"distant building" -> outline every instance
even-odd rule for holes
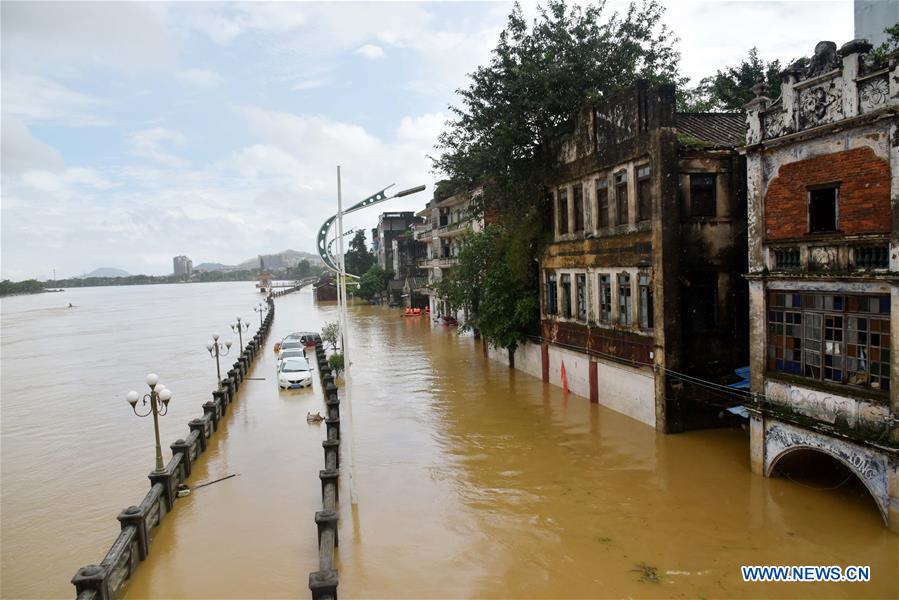
[[[851,469],[870,491],[889,527],[899,532],[899,386],[892,384],[899,376],[899,320],[891,319],[899,310],[899,150],[899,52],[891,53],[886,64],[875,64],[867,59],[872,44],[854,39],[838,49],[834,42],[818,42],[812,59],[794,64],[783,73],[781,88],[757,97],[747,105],[748,132],[746,149],[749,218],[750,386],[759,402],[750,419],[750,454],[753,471],[768,476],[811,452],[828,455]]]
[[[192,261],[186,256],[179,256],[173,257],[173,271],[175,276],[189,278],[192,273]]]
[[[404,305],[416,305],[412,294],[403,291],[409,288],[419,288],[427,274],[418,267],[418,261],[425,256],[426,251],[425,244],[416,240],[412,229],[421,223],[422,219],[409,210],[402,212],[388,212],[380,214],[378,226],[372,230],[374,254],[378,265],[386,271],[392,272],[395,276],[388,283],[388,296],[391,301],[399,303],[405,297]],[[420,304],[426,304],[426,299],[422,298]]]
[[[899,0],[854,0],[854,38],[859,39],[865,39],[876,47],[887,41],[887,36],[884,31],[886,27],[891,26],[899,22]]]
[[[473,217],[470,209],[472,201],[481,191],[448,193],[438,185],[433,197],[424,210],[417,214],[426,220],[414,228],[416,239],[427,243],[427,255],[419,262],[419,266],[427,271],[427,281],[421,292],[428,297],[430,310],[433,315],[453,316],[462,321],[465,317],[459,312],[453,314],[446,300],[440,297],[435,289],[438,282],[443,279],[458,261],[457,255],[461,249],[460,241],[465,232],[479,232],[484,227],[481,219]]]

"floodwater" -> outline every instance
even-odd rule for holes
[[[665,437],[637,422],[484,358],[476,341],[418,318],[401,318],[394,309],[353,307],[352,398],[356,507],[349,505],[348,456],[343,457],[338,563],[341,597],[393,598],[528,597],[899,597],[899,537],[886,530],[872,501],[851,481],[833,491],[750,474],[746,433],[739,430],[712,430]],[[99,561],[118,532],[117,511],[142,499],[153,460],[152,424],[133,415],[122,397],[152,370],[175,392],[170,414],[161,419],[164,446],[187,433],[187,420],[200,414],[214,382],[214,363],[202,348],[212,330],[223,332],[236,314],[255,319],[251,307],[259,300],[249,283],[85,289],[2,301],[2,597],[72,597],[69,579],[80,565]],[[248,380],[191,477],[192,485],[237,472],[239,476],[195,491],[166,518],[126,595],[130,598],[308,597],[307,575],[318,566],[313,512],[322,508],[318,472],[322,467],[324,426],[308,426],[304,413],[325,410],[319,390],[278,392],[273,376],[273,355],[267,349]],[[872,582],[849,584],[748,584],[740,579],[743,565],[871,565]],[[336,316],[333,305],[315,306],[309,290],[277,299],[277,313],[268,346],[293,329],[316,329]]]

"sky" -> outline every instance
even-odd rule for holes
[[[488,61],[512,6],[511,2],[231,3],[63,3],[3,1],[0,7],[2,62],[0,97],[0,279],[71,277],[102,267],[118,267],[131,273],[170,274],[174,255],[186,254],[196,264],[207,262],[237,263],[256,255],[290,249],[314,252],[317,228],[336,210],[336,166],[341,165],[344,203],[351,204],[393,183],[398,190],[425,183],[427,191],[349,215],[344,229],[375,226],[380,211],[421,210],[432,195],[435,176],[428,158],[468,73]],[[681,72],[694,80],[739,62],[754,45],[766,61],[809,55],[820,39],[844,43],[853,37],[852,3],[845,1],[735,2],[681,0],[666,3],[666,22],[680,38]],[[522,1],[525,15],[535,15],[536,4]],[[609,12],[626,5],[609,1]]]

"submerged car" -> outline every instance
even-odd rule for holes
[[[321,337],[319,333],[306,331],[308,332],[295,332],[288,335],[282,340],[282,344],[289,341],[298,341],[306,346],[314,346]]]
[[[305,350],[302,348],[289,348],[287,349],[281,349],[279,352],[276,363],[276,368],[280,368],[281,364],[285,359],[292,358],[298,358],[305,359]]]
[[[289,357],[282,361],[278,370],[278,384],[281,389],[295,388],[299,388],[311,385],[312,381],[311,371],[308,363],[305,358],[297,357]]]

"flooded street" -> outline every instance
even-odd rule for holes
[[[401,318],[397,310],[360,306],[351,308],[356,511],[350,507],[344,456],[341,485],[338,564],[341,596],[375,598],[546,597],[848,597],[893,598],[899,596],[899,537],[887,531],[872,501],[851,484],[826,492],[781,479],[766,479],[750,474],[747,435],[739,430],[714,430],[664,437],[645,425],[484,358],[478,342],[420,318]],[[85,289],[2,300],[2,597],[73,597],[69,580],[79,566],[100,561],[118,531],[117,511],[142,499],[153,462],[153,435],[150,420],[135,417],[122,397],[153,370],[175,394],[169,415],[161,419],[163,447],[187,433],[187,420],[200,415],[215,381],[215,365],[203,347],[213,330],[235,340],[226,325],[239,315],[259,325],[252,308],[260,299],[249,282]],[[166,518],[127,592],[129,598],[308,597],[307,575],[318,567],[314,512],[321,509],[322,426],[306,424],[305,413],[325,409],[319,389],[278,392],[271,344],[293,330],[316,329],[337,316],[334,305],[315,306],[310,290],[279,298],[272,333],[250,376],[266,379],[247,382],[191,475],[191,485],[237,472],[239,476],[193,492]],[[741,565],[871,565],[872,582],[853,584],[743,584]]]

